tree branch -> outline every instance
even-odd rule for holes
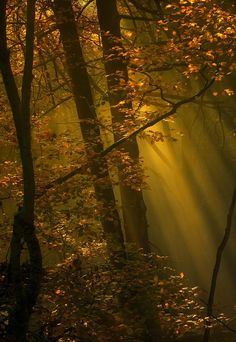
[[[146,129],[153,126],[157,123],[176,113],[177,110],[183,105],[188,103],[193,102],[206,92],[207,88],[208,90],[214,82],[214,79],[210,80],[212,81],[207,81],[205,85],[199,92],[192,96],[188,98],[182,100],[174,104],[171,110],[166,113],[165,113],[150,121],[146,124],[142,126],[129,135],[122,138],[115,142],[110,146],[106,149],[101,152],[99,156],[104,156],[117,147],[129,139],[137,135]]]
[[[66,97],[61,99],[60,101],[56,103],[41,114],[40,117],[44,117],[45,116],[49,113],[54,110],[58,107],[65,102],[70,101],[68,100],[72,99],[72,95],[70,95]]]
[[[0,0],[0,38],[1,36],[0,43],[0,68],[2,75],[3,81],[7,95],[9,103],[12,110],[14,122],[17,129],[17,136],[19,144],[21,140],[21,136],[18,132],[21,131],[21,121],[19,116],[20,104],[20,98],[16,83],[13,74],[10,62],[10,56],[9,50],[7,45],[6,12],[6,6],[7,0]]]
[[[26,121],[30,121],[30,104],[31,92],[32,74],[33,64],[34,42],[34,36],[35,14],[35,4],[36,0],[32,0],[27,2],[27,18],[26,31],[26,35],[25,42],[26,40],[25,57],[25,61],[23,75],[21,96],[21,105],[22,115]]]
[[[145,13],[150,13],[148,14],[156,15],[160,18],[162,17],[162,13],[161,12],[163,11],[160,11],[160,7],[158,7],[158,10],[153,9],[149,9],[149,8],[144,6],[139,2],[141,1],[135,0],[129,0],[133,5],[136,9],[140,10]]]
[[[176,113],[176,112],[181,106],[191,102],[193,102],[203,95],[211,86],[214,82],[214,78],[209,81],[207,80],[204,87],[197,92],[196,94],[188,98],[186,98],[174,104],[172,108],[167,112],[150,121],[146,124],[142,126],[130,134],[118,140],[98,154],[98,158],[102,158],[106,156],[110,152],[114,149],[130,139],[136,136],[147,128],[151,127],[157,123],[163,120]],[[84,165],[75,169],[69,173],[63,176],[56,179],[45,186],[44,190],[36,195],[36,199],[42,197],[47,191],[55,186],[63,183],[76,175],[80,174],[82,172],[86,172],[88,165]]]
[[[122,14],[121,14],[118,16],[122,19],[129,20],[148,21],[157,21],[157,19],[155,18],[151,18],[139,16],[133,16]]]

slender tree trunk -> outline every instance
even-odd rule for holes
[[[224,235],[216,253],[216,258],[215,263],[212,274],[210,289],[207,305],[207,314],[208,320],[207,320],[205,329],[203,337],[203,342],[208,342],[210,338],[211,326],[212,315],[213,315],[214,300],[217,284],[217,280],[219,273],[222,260],[223,253],[226,247],[230,237],[232,225],[232,223],[234,211],[236,204],[236,185],[233,192],[232,198],[228,212],[226,225]]]
[[[54,4],[53,8],[64,49],[68,71],[71,81],[72,88],[83,138],[84,140],[86,152],[90,166],[91,173],[94,179],[94,186],[96,199],[102,206],[104,211],[101,222],[105,238],[108,245],[108,249],[112,257],[114,252],[124,255],[124,243],[122,230],[119,215],[115,205],[115,198],[111,184],[106,160],[102,160],[98,155],[102,150],[103,146],[101,140],[99,127],[97,123],[96,113],[88,75],[77,29],[71,0],[54,0]]]
[[[97,10],[102,39],[105,69],[107,80],[113,123],[122,122],[123,120],[123,115],[119,110],[117,105],[118,105],[120,101],[124,101],[123,109],[132,110],[132,104],[125,89],[127,85],[128,77],[127,65],[122,53],[124,51],[121,40],[120,23],[120,19],[117,7],[116,0],[97,0]],[[145,252],[150,252],[150,247],[148,239],[148,225],[146,217],[146,209],[142,192],[134,190],[121,184],[120,186],[125,232],[127,242],[134,242],[139,248],[143,248]],[[134,160],[138,162],[139,156],[139,148],[135,137],[134,137],[122,145]],[[121,80],[123,81],[121,86]]]
[[[35,233],[34,220],[34,198],[35,190],[34,171],[31,146],[30,107],[33,57],[34,33],[35,7],[35,0],[28,0],[27,5],[26,44],[25,63],[22,84],[22,93],[20,98],[14,77],[12,72],[7,44],[6,29],[6,0],[0,1],[0,34],[1,38],[0,49],[0,67],[6,91],[13,115],[20,152],[23,172],[23,183],[24,189],[23,202],[23,206],[15,216],[14,220],[12,238],[11,240],[10,267],[9,273],[15,299],[15,304],[9,315],[8,340],[11,341],[23,342],[27,340],[26,337],[29,321],[33,306],[35,305],[39,291],[42,271],[42,260],[40,247]],[[30,259],[30,278],[26,285],[21,275],[21,251],[23,242],[26,243]]]

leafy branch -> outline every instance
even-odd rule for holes
[[[173,104],[172,108],[167,112],[159,116],[138,128],[130,134],[121,138],[99,153],[97,157],[102,158],[119,146],[131,139],[135,137],[140,133],[146,129],[153,126],[158,123],[172,115],[175,114],[178,109],[182,106],[189,103],[193,102],[198,99],[211,87],[215,80],[213,77],[210,81],[206,79],[204,87],[199,90],[196,94],[187,98],[181,100]],[[80,167],[76,168],[70,172],[65,175],[60,177],[49,183],[45,186],[44,190],[36,195],[36,199],[42,197],[47,191],[47,190],[51,189],[55,186],[62,184],[66,181],[75,176],[82,173],[87,173],[88,165],[81,165]]]
[[[198,92],[194,95],[188,98],[186,98],[174,104],[172,108],[167,112],[163,114],[148,122],[147,124],[143,125],[139,128],[130,134],[122,138],[115,142],[107,148],[100,153],[100,156],[103,157],[113,150],[115,148],[119,146],[123,143],[132,138],[136,136],[143,131],[148,128],[151,127],[172,115],[175,114],[178,109],[183,105],[193,102],[203,95],[211,86],[214,82],[214,78],[209,81],[206,81],[205,86]]]

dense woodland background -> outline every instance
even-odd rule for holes
[[[161,341],[236,341],[235,309],[236,299],[235,242],[236,160],[235,71],[235,1],[191,0],[162,1],[158,0],[26,0],[0,0],[0,68],[1,72],[0,127],[0,341]]]

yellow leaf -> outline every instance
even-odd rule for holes
[[[60,296],[64,295],[64,291],[63,291],[59,289],[57,289],[56,291],[55,289],[55,294],[60,295]]]
[[[224,89],[224,93],[225,91],[226,95],[231,96],[235,93],[234,92],[232,89]]]
[[[156,274],[153,279],[154,284],[157,285],[158,283],[158,276]]]

